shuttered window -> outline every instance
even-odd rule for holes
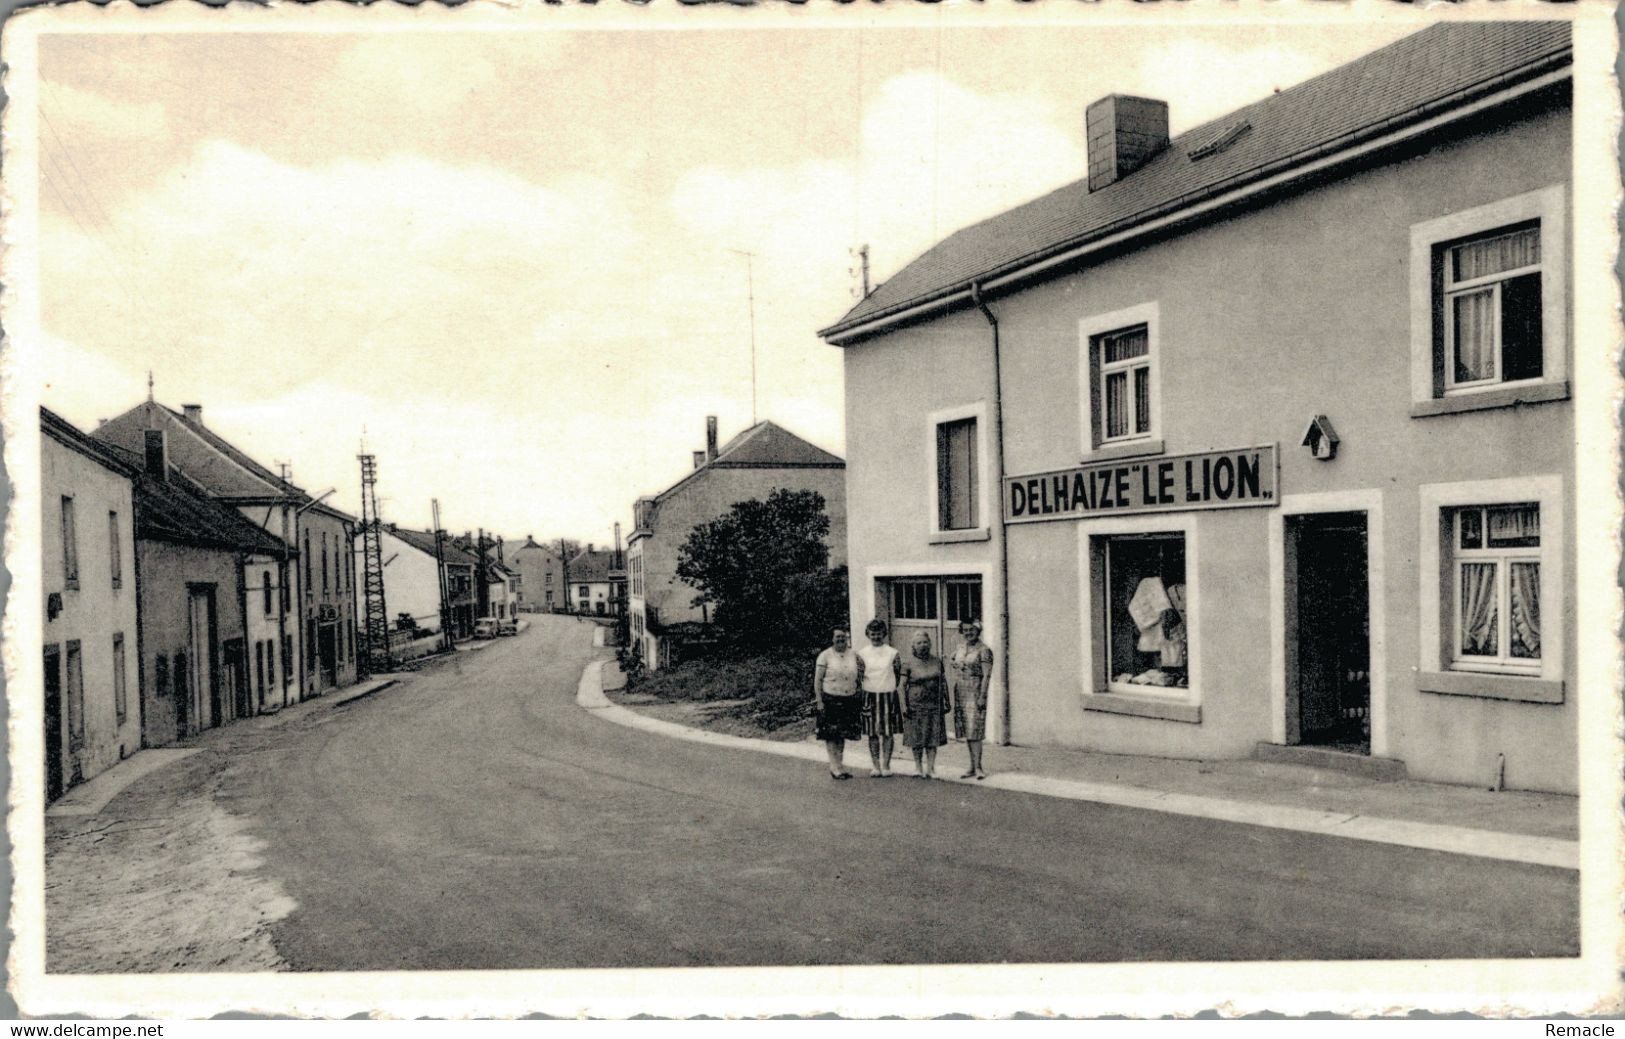
[[[975,529],[979,522],[977,503],[977,419],[967,418],[938,424],[937,431],[938,494],[938,526],[941,531]]]

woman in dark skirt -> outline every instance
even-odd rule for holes
[[[862,719],[864,700],[859,691],[862,679],[863,663],[851,646],[849,629],[842,627],[832,631],[832,645],[821,652],[816,661],[814,683],[816,737],[825,742],[832,779],[843,780],[851,778],[843,763],[845,740],[863,738]]]
[[[913,640],[910,658],[901,661],[901,679],[903,687],[903,739],[913,752],[917,778],[934,779],[936,750],[947,743],[944,717],[948,709],[943,660],[931,654],[932,644],[929,635],[921,631]]]

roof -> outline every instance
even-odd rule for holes
[[[580,553],[568,562],[568,579],[570,584],[583,583],[607,583],[611,580],[610,575],[611,570],[615,570],[615,552],[608,550],[593,550]]]
[[[286,498],[353,523],[356,518],[325,503],[313,504],[314,499],[301,488],[283,479],[201,423],[192,421],[167,406],[148,400],[97,428],[94,435],[132,451],[143,451],[143,430],[162,429],[169,433],[169,451],[173,462],[214,496],[231,499],[252,498]]]
[[[104,448],[127,463],[133,472],[134,534],[138,540],[156,540],[225,550],[295,558],[297,550],[242,516],[236,509],[219,503],[200,485],[172,463],[165,480],[144,472],[144,458],[110,443]]]
[[[41,431],[53,439],[121,476],[132,478],[139,473],[140,467],[134,465],[126,458],[114,452],[111,448],[82,431],[48,409],[41,407]]]
[[[400,541],[433,557],[436,556],[436,540],[433,531],[420,531],[403,527],[385,527],[386,532]],[[471,566],[478,564],[477,558],[456,546],[449,536],[444,539],[443,546],[444,560],[448,565]]]
[[[1139,169],[1094,192],[1088,191],[1087,177],[949,236],[880,285],[821,335],[834,340],[862,325],[953,294],[967,287],[1186,208],[1202,200],[1285,171],[1565,65],[1571,62],[1571,30],[1568,22],[1449,22],[1431,27],[1321,75],[1182,134]]]
[[[724,444],[715,459],[694,469],[652,499],[658,502],[666,500],[680,488],[703,473],[715,469],[807,468],[844,469],[845,463],[843,459],[807,441],[770,420],[762,420],[742,431]]]

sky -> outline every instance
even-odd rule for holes
[[[842,359],[816,336],[857,301],[855,247],[867,243],[878,283],[948,233],[1084,176],[1083,108],[1109,92],[1165,99],[1175,134],[1407,35],[1415,25],[1281,25],[1245,30],[1212,26],[948,27],[380,33],[48,33],[39,38],[40,400],[86,430],[140,402],[151,370],[158,401],[203,404],[205,422],[267,465],[291,461],[294,482],[358,513],[360,445],[377,455],[383,518],[425,528],[437,497],[446,527],[607,543],[639,495],[657,493],[688,471],[708,414],[718,415],[724,440],[752,422],[752,340],[756,367],[754,414],[844,454]]]

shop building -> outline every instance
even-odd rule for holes
[[[705,451],[693,451],[693,470],[659,494],[638,499],[634,506],[634,526],[625,555],[630,638],[639,642],[646,665],[655,670],[671,662],[672,634],[690,634],[710,621],[705,608],[692,604],[698,591],[676,576],[679,551],[694,528],[727,513],[737,502],[766,499],[776,490],[810,490],[822,495],[829,518],[830,567],[839,567],[846,562],[846,474],[843,460],[768,420],[755,423],[718,448],[717,417],[707,416]]]
[[[1577,787],[1573,409],[1570,400],[1571,41],[1566,23],[1441,24],[1169,141],[1163,101],[1112,96],[1087,107],[1088,169],[1078,182],[950,237],[896,274],[822,335],[845,352],[853,622],[889,616],[900,641],[921,626],[952,649],[956,621],[978,615],[997,654],[993,735],[1007,741],[1176,757],[1297,756],[1430,780],[1574,793]]]

